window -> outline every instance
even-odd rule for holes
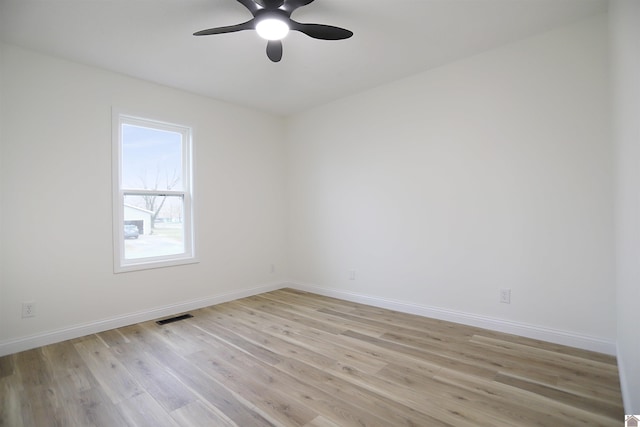
[[[191,171],[191,129],[187,127],[120,114],[114,112],[114,153],[113,157],[114,181],[114,270],[118,272],[174,265],[195,262],[194,253]]]

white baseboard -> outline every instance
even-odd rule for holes
[[[290,282],[284,283],[279,282],[235,292],[221,294],[110,318],[10,340],[0,342],[0,356],[11,354],[37,347],[84,336],[116,328],[172,315],[287,287],[350,301],[398,311],[522,336],[612,355],[616,354],[616,343],[598,338],[570,332],[466,313],[453,310],[364,295],[336,289],[329,289],[308,284],[294,283]]]
[[[239,291],[215,295],[207,297],[123,315],[115,317],[77,325],[19,338],[0,342],[0,356],[11,354],[38,347],[97,333],[116,328],[169,316],[213,305],[278,289],[289,285],[279,282]]]
[[[427,306],[401,301],[364,295],[336,289],[329,289],[308,284],[294,283],[289,283],[288,287],[331,297],[393,310],[482,328],[521,336],[578,348],[616,356],[616,344],[610,341],[577,333],[532,325],[447,309],[437,307]]]

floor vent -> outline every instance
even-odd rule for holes
[[[190,314],[184,314],[182,315],[181,315],[165,319],[157,321],[156,320],[156,324],[160,325],[164,325],[167,324],[186,319],[194,317]]]

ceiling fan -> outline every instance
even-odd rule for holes
[[[195,36],[211,35],[235,32],[246,30],[256,30],[260,36],[268,40],[266,51],[268,58],[274,62],[279,62],[282,57],[283,49],[281,40],[292,30],[301,32],[313,38],[324,40],[343,40],[352,36],[354,32],[341,28],[322,24],[300,23],[291,19],[291,14],[297,9],[313,2],[315,0],[236,0],[251,12],[253,18],[245,22],[234,25],[208,29],[196,32]]]

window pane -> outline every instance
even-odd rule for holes
[[[182,254],[185,253],[184,212],[183,197],[179,196],[145,195],[125,195],[123,216],[124,220],[124,258],[129,260],[134,259]]]
[[[183,162],[182,153],[182,134],[177,132],[127,124],[122,124],[122,188],[129,189],[170,190],[183,190],[184,184],[182,180],[183,173],[182,166]]]

